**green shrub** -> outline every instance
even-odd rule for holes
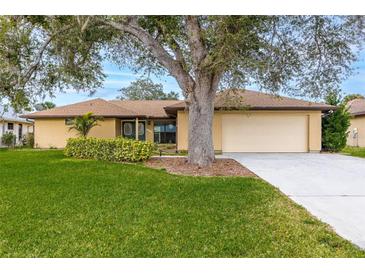
[[[34,147],[34,134],[32,133],[28,133],[23,136],[22,141],[23,146],[29,147],[32,148]]]
[[[72,138],[68,139],[64,153],[66,156],[84,159],[93,159],[120,162],[134,162],[143,161],[149,159],[155,150],[155,146],[153,143],[122,138],[120,137],[113,139],[87,138],[79,137],[81,138]]]
[[[6,132],[2,135],[1,139],[1,143],[9,147],[12,146],[14,146],[16,141],[16,136],[11,132]]]
[[[334,93],[330,93],[326,99],[326,104],[336,105],[337,109],[329,112],[323,116],[322,123],[322,146],[324,150],[334,152],[338,152],[345,148],[347,140],[348,133],[348,129],[350,125],[350,115],[345,105],[341,103],[339,97]]]

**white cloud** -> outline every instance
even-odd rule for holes
[[[107,87],[111,85],[119,87],[120,86],[129,85],[131,81],[127,80],[105,80],[103,83],[105,87]]]
[[[139,74],[135,74],[131,72],[127,72],[115,71],[104,71],[105,74],[109,76],[115,76],[132,77],[138,77],[142,75]]]

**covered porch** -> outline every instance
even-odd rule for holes
[[[176,124],[176,119],[155,119],[141,118],[137,117],[132,119],[119,119],[118,123],[120,128],[117,132],[123,137],[126,138],[139,140],[153,142],[157,144],[163,144],[176,145],[176,131],[177,133]]]

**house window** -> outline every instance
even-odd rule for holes
[[[122,131],[123,137],[131,139],[135,139],[136,137],[136,133],[135,129],[136,123],[135,121],[124,121],[126,122],[122,122]],[[143,120],[142,122],[138,122],[138,140],[140,140],[144,141],[146,137],[145,132],[145,123]]]
[[[124,122],[123,125],[123,133],[124,137],[131,138],[133,138],[134,140],[135,136],[134,128],[134,123],[132,122]]]
[[[74,120],[73,118],[66,118],[65,121],[65,125],[72,125]]]
[[[166,144],[175,144],[176,142],[176,122],[174,121],[155,121],[154,124],[154,141],[155,143]]]
[[[8,123],[7,125],[7,129],[10,130],[14,130],[14,123]]]

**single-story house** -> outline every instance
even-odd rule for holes
[[[333,106],[285,97],[280,97],[260,92],[236,89],[223,91],[218,93],[215,100],[215,110],[213,124],[213,134],[214,150],[228,152],[317,152],[321,150],[321,121],[322,113],[335,108]],[[35,146],[42,148],[54,147],[63,148],[68,138],[76,136],[76,132],[69,130],[73,118],[92,111],[95,116],[103,116],[104,120],[100,122],[100,126],[94,127],[88,136],[110,138],[121,136],[142,140],[146,140],[161,144],[165,143],[176,144],[177,150],[188,150],[188,110],[184,100],[165,100],[145,101],[111,100],[96,99],[87,101],[24,115],[23,117],[35,119]]]
[[[20,118],[18,114],[11,108],[9,106],[6,110],[4,106],[0,106],[0,147],[5,145],[1,143],[1,138],[3,134],[7,132],[12,132],[16,137],[16,141],[15,139],[16,144],[21,144],[21,142],[24,136],[28,134],[33,132],[33,121],[24,118]]]
[[[351,115],[351,124],[349,128],[349,132],[347,140],[347,145],[352,146],[354,146],[365,147],[365,99],[355,99],[347,103],[348,110]]]

